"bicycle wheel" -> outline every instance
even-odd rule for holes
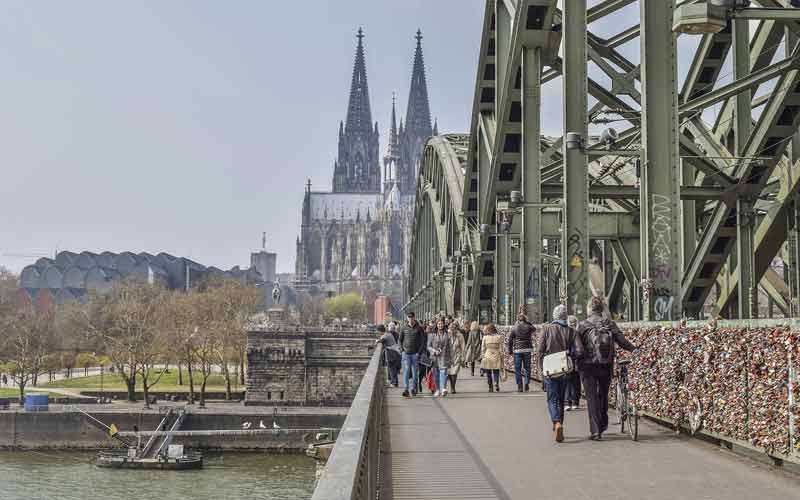
[[[626,395],[622,388],[621,384],[618,383],[616,390],[616,412],[621,433],[625,433],[625,423],[627,415],[627,400]]]
[[[633,441],[638,441],[639,422],[639,418],[638,411],[632,406],[629,416],[628,427],[628,431]]]

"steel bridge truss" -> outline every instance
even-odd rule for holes
[[[672,320],[716,316],[758,318],[760,293],[785,316],[797,316],[800,308],[800,136],[797,129],[800,116],[800,11],[795,0],[682,0],[570,0],[486,0],[470,133],[430,138],[419,170],[407,309],[423,314],[445,311],[471,319],[509,323],[521,306],[534,321],[545,321],[553,305],[565,302],[571,314],[580,316],[591,294],[606,295],[612,312],[629,320]],[[560,137],[542,136],[542,86],[560,85],[563,102]],[[678,57],[690,61],[684,78],[679,78]],[[602,36],[594,28],[625,27]]]

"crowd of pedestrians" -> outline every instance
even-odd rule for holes
[[[517,392],[526,393],[530,391],[533,355],[537,354],[536,362],[542,377],[542,388],[547,396],[547,406],[555,442],[562,442],[564,438],[564,412],[580,409],[580,396],[585,395],[591,440],[601,440],[608,427],[608,400],[616,347],[631,351],[637,349],[624,336],[616,324],[604,313],[605,305],[601,298],[593,297],[587,305],[587,318],[579,322],[575,316],[568,316],[565,305],[558,305],[552,312],[552,321],[538,329],[528,319],[521,308],[506,340],[492,323],[481,326],[477,321],[462,323],[448,315],[439,315],[424,322],[418,321],[414,312],[409,312],[403,325],[378,326],[379,342],[383,344],[388,384],[398,388],[401,369],[403,382],[403,397],[408,399],[423,395],[426,389],[434,397],[445,397],[456,393],[459,370],[468,368],[471,376],[475,376],[476,364],[480,371],[479,376],[485,377],[489,393],[501,392],[501,382],[506,380],[505,366],[512,358]]]

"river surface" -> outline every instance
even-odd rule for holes
[[[134,499],[163,500],[303,500],[311,498],[315,477],[315,460],[301,455],[280,455],[227,453],[206,456],[204,469],[194,471],[142,471],[101,469],[94,466],[94,453],[62,452],[0,452],[0,500],[130,500]]]

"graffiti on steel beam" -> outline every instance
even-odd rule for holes
[[[653,301],[653,320],[658,321],[672,320],[672,311],[674,303],[674,297],[669,286],[665,287],[658,287],[658,283],[670,282],[673,276],[672,225],[672,206],[670,197],[659,194],[652,194],[652,221],[651,225],[652,243],[652,277],[655,287],[652,291]]]
[[[571,234],[567,240],[566,251],[568,258],[567,293],[572,300],[573,314],[580,315],[581,311],[580,298],[583,294],[586,288],[586,270],[584,250],[584,235],[579,229],[575,229],[573,234]]]
[[[526,296],[528,300],[528,304],[533,304],[535,300],[539,298],[540,280],[539,271],[538,267],[534,266],[531,269],[528,275],[526,291]]]

